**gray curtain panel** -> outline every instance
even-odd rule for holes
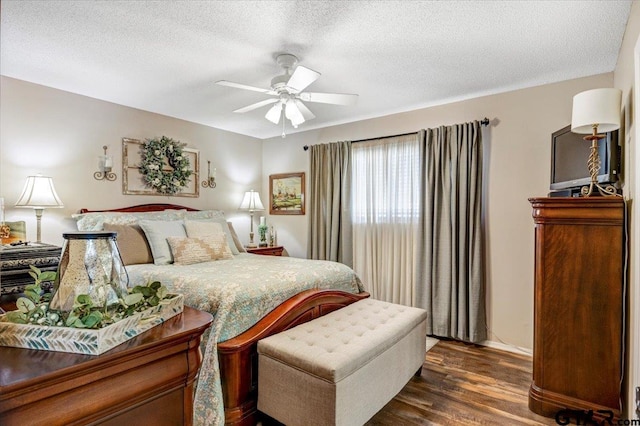
[[[344,141],[327,144],[317,144],[310,147],[310,174],[309,207],[310,221],[307,256],[312,259],[338,261],[351,267],[353,263],[351,213],[351,142]]]
[[[479,121],[442,127],[419,132],[423,142],[424,187],[423,214],[423,240],[419,247],[419,256],[423,261],[420,267],[416,292],[417,305],[429,311],[427,328],[428,334],[473,342],[486,340],[485,294],[481,213],[482,203],[482,139]]]

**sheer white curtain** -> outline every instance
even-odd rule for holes
[[[418,133],[352,144],[352,186],[353,268],[360,276],[368,292],[377,299],[411,306],[415,306],[419,235],[421,231],[420,223],[421,189],[421,157]]]

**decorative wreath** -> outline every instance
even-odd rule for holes
[[[186,187],[193,172],[190,168],[190,164],[189,160],[183,153],[184,144],[167,137],[163,136],[159,139],[146,139],[141,148],[142,160],[139,166],[139,170],[143,176],[146,186],[152,188],[161,194],[170,195],[176,194]],[[171,170],[163,170],[164,163],[166,158]]]

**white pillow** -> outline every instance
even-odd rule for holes
[[[139,223],[144,232],[150,247],[154,260],[154,264],[159,265],[164,265],[172,263],[173,259],[167,238],[170,237],[187,237],[182,220],[171,221],[151,220],[140,220]]]

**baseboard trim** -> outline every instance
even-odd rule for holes
[[[496,349],[518,354],[530,356],[533,354],[532,350],[527,349],[518,347],[514,345],[505,344],[505,343],[487,340],[478,343],[479,345]]]

